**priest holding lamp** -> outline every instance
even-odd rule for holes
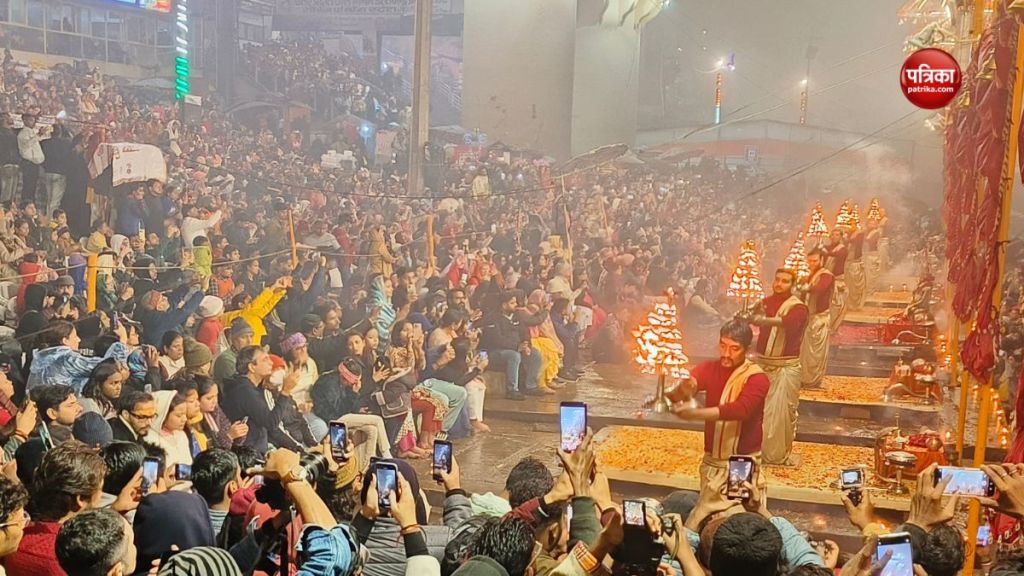
[[[731,319],[720,328],[719,359],[703,362],[690,371],[691,376],[666,393],[673,404],[671,412],[681,419],[704,421],[704,456],[700,467],[701,491],[717,478],[723,486],[710,486],[711,489],[724,489],[725,474],[713,474],[717,470],[726,470],[730,456],[741,455],[754,457],[756,481],[760,486],[766,485],[760,471],[765,401],[770,385],[769,379],[758,365],[748,359],[747,354],[753,342],[753,332],[745,320]],[[706,407],[693,407],[692,398],[699,391],[706,391]]]
[[[797,279],[797,273],[792,270],[781,268],[776,271],[772,285],[772,294],[760,301],[746,320],[760,327],[757,343],[757,363],[765,372],[771,383],[765,405],[763,450],[765,462],[769,464],[796,466],[800,460],[791,452],[795,437],[801,379],[800,349],[808,319],[808,308],[793,292]]]

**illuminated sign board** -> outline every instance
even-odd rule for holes
[[[117,4],[136,7],[148,10],[166,13],[170,13],[172,10],[172,0],[107,0]]]

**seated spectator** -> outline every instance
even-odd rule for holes
[[[69,441],[49,450],[44,456],[34,475],[28,508],[32,521],[24,528],[24,536],[16,552],[6,558],[4,564],[9,576],[25,576],[58,575],[63,573],[54,553],[57,536],[60,527],[76,515],[99,504],[106,467],[103,459],[92,450],[77,442]]]
[[[78,352],[80,340],[73,324],[62,320],[54,320],[48,325],[47,330],[39,336],[38,349],[34,354],[27,384],[29,390],[42,385],[63,384],[71,386],[76,394],[80,394],[91,373],[99,363],[108,358],[123,362],[127,361],[128,349],[122,342],[128,340],[122,326],[119,335],[122,341],[112,345],[103,357],[86,357]]]
[[[244,419],[232,423],[219,405],[219,386],[213,379],[203,376],[195,376],[196,391],[199,396],[199,406],[202,416],[200,428],[206,437],[210,446],[229,450],[232,446],[242,444],[248,433],[248,425]]]
[[[212,366],[213,356],[208,347],[201,343],[190,337],[186,337],[183,342],[184,354],[184,368],[176,374],[180,378],[186,378],[198,375],[209,376]]]
[[[150,566],[154,560],[159,559],[175,545],[180,550],[188,550],[192,548],[214,546],[214,536],[207,506],[201,497],[190,493],[177,491],[169,491],[150,495],[142,499],[136,511],[133,526],[139,566]]]
[[[109,423],[101,416],[94,412],[86,412],[77,417],[72,427],[72,434],[75,439],[89,447],[94,448],[102,448],[113,441],[113,435]]]
[[[174,378],[177,373],[185,367],[184,352],[184,341],[183,337],[179,332],[171,330],[165,333],[160,344],[161,354],[159,358],[163,380],[167,381]]]
[[[61,567],[68,576],[121,575],[132,575],[136,568],[136,552],[132,525],[117,513],[109,509],[100,508],[83,512],[72,518],[61,526],[55,540],[55,555]]]
[[[242,349],[252,345],[255,340],[254,330],[248,322],[242,318],[236,318],[230,324],[226,332],[228,347],[219,353],[214,360],[212,371],[212,377],[218,385],[222,385],[229,378],[235,376],[237,353]]]
[[[183,293],[179,289],[172,293],[175,297],[175,302],[171,302],[169,298],[160,292],[153,290],[141,296],[133,318],[142,324],[144,343],[150,345],[157,346],[161,344],[165,333],[178,329],[184,325],[189,316],[197,311],[203,299],[203,293],[199,290]]]
[[[265,453],[268,449],[270,433],[278,433],[282,420],[282,415],[287,406],[283,403],[276,403],[272,406],[268,404],[264,385],[269,379],[273,370],[273,364],[269,355],[257,346],[250,346],[239,351],[236,363],[236,375],[225,384],[224,397],[221,407],[231,420],[237,422],[245,419],[249,429],[243,444],[254,448],[261,453]],[[293,378],[285,382],[277,394],[288,395],[298,381]]]
[[[71,427],[82,412],[82,407],[70,386],[55,384],[34,389],[31,395],[38,409],[41,425],[39,431],[40,437],[50,445],[54,446],[72,438]]]
[[[25,510],[29,500],[29,493],[22,484],[3,475],[0,475],[0,524],[4,527],[0,532],[0,560],[6,559],[17,551],[22,540],[26,526],[30,522]]]
[[[157,415],[157,409],[154,398],[151,394],[130,390],[122,393],[118,401],[118,412],[117,416],[108,420],[112,430],[114,440],[132,442],[141,444],[149,434]]]
[[[98,364],[93,370],[83,389],[81,404],[84,412],[94,412],[106,419],[116,416],[116,403],[121,394],[126,372],[115,359],[107,359]]]
[[[524,400],[524,395],[535,396],[545,395],[538,388],[542,360],[539,352],[531,347],[528,331],[521,325],[517,312],[519,292],[506,292],[502,299],[501,308],[487,312],[481,322],[481,348],[488,352],[490,362],[504,366],[506,379],[506,398],[514,400]],[[525,367],[525,380],[520,387],[520,366]]]
[[[391,449],[383,418],[378,415],[361,412],[359,397],[362,385],[361,378],[362,366],[351,358],[343,362],[334,370],[324,373],[312,388],[310,394],[313,404],[313,412],[327,423],[339,421],[345,424],[356,448],[360,462],[369,462],[371,457],[391,458]]]
[[[163,449],[167,455],[166,466],[170,467],[179,464],[192,464],[192,452],[189,439],[185,432],[187,424],[187,398],[174,390],[156,392],[153,395],[156,407],[156,416],[145,440]]]
[[[463,387],[466,392],[466,406],[471,425],[475,432],[490,432],[490,427],[483,423],[484,402],[486,394],[486,385],[480,376],[488,368],[488,359],[470,355],[472,344],[468,338],[459,336],[450,343],[453,358],[433,374],[434,378]]]
[[[244,486],[237,456],[227,450],[213,448],[203,452],[193,461],[192,472],[192,481],[195,492],[204,499],[208,506],[210,519],[217,544],[227,550],[228,535],[225,522],[230,507],[232,496]]]

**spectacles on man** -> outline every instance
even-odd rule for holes
[[[128,413],[134,418],[141,421],[153,420],[156,416],[156,414],[141,414],[133,412]]]

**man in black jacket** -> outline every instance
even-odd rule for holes
[[[273,393],[269,395],[262,385],[271,377],[273,369],[272,359],[261,347],[250,346],[238,351],[236,362],[236,377],[225,382],[224,397],[221,407],[232,422],[245,420],[250,428],[243,444],[251,447],[261,454],[267,453],[270,435],[279,436],[274,432],[281,428],[282,418],[288,406],[286,401],[273,401]],[[283,385],[277,395],[288,397],[297,383],[297,377],[286,377]],[[292,449],[295,446],[278,446]]]
[[[157,410],[154,399],[151,394],[129,389],[125,389],[118,400],[118,415],[108,419],[115,441],[123,441],[142,444],[144,438],[148,433],[157,415]]]
[[[517,315],[518,298],[521,292],[514,290],[505,293],[501,299],[501,309],[487,312],[481,323],[481,348],[488,352],[490,362],[504,364],[506,371],[506,398],[513,400],[524,400],[525,395],[542,397],[543,393],[537,388],[541,366],[540,352],[531,347],[528,329],[521,324]],[[525,380],[522,392],[519,384],[520,366],[525,366]]]

